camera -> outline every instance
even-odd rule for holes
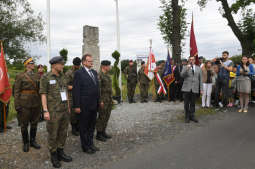
[[[224,58],[216,58],[215,64],[220,65],[222,61],[223,63],[224,59]]]

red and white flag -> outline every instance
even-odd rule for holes
[[[160,76],[157,71],[155,56],[152,52],[151,50],[150,52],[147,64],[144,71],[148,78],[151,80],[156,76],[156,78],[158,82],[160,85],[159,89],[158,89],[157,93],[160,94],[163,92],[164,94],[168,94],[167,93],[162,80]]]
[[[157,92],[159,94],[161,94],[163,92],[166,96],[167,92],[165,88],[161,78],[159,74],[158,73],[157,71],[156,74],[155,72],[156,78],[157,80],[160,85],[160,86]]]
[[[150,52],[147,64],[144,71],[148,78],[151,80],[154,78],[154,73],[156,69],[156,62],[154,54],[150,51]]]

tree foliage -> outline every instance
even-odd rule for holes
[[[68,59],[68,50],[64,48],[62,50],[61,49],[59,53],[60,55],[61,56],[62,56],[65,62],[66,63]]]
[[[32,42],[42,42],[45,40],[45,36],[43,34],[43,22],[41,14],[37,14],[32,10],[31,6],[27,0],[0,0],[0,38],[3,42],[5,52],[7,57],[7,61],[13,60],[13,62],[22,62],[25,58],[25,56],[29,55],[27,51],[27,45]]]
[[[112,56],[115,60],[114,65],[112,69],[113,69],[113,87],[115,91],[115,96],[120,97],[121,92],[120,87],[118,82],[120,74],[120,70],[118,66],[120,59],[120,53],[118,51],[114,51],[112,54]]]
[[[231,1],[232,5],[228,0],[214,0],[221,3],[221,7],[219,10],[222,15],[228,22],[228,24],[239,41],[241,45],[242,49],[242,54],[248,56],[252,56],[255,52],[255,11],[251,8],[254,6],[255,0],[235,0]],[[205,8],[209,0],[198,0],[198,3],[201,8]],[[234,16],[240,14],[241,12],[241,18],[239,21],[235,21]]]
[[[159,18],[159,21],[158,25],[164,40],[167,45],[171,45],[173,48],[173,54],[172,54],[175,61],[178,62],[181,60],[182,49],[184,45],[185,36],[187,28],[186,15],[186,9],[182,6],[184,6],[184,1],[181,1],[182,5],[181,6],[179,0],[160,0],[162,4],[160,8],[162,9],[163,13]]]

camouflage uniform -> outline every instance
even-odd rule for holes
[[[140,88],[141,102],[147,102],[148,97],[148,93],[150,80],[144,72],[144,68],[142,67],[141,67],[138,73],[138,80],[140,84]]]
[[[160,86],[160,85],[157,80],[156,75],[156,74],[155,72],[154,81],[155,91],[157,96],[156,101],[160,101],[159,102],[163,99],[163,94],[162,93],[160,94],[157,93]],[[164,74],[163,70],[164,72],[163,68],[159,68],[157,71],[157,72],[159,75],[162,81],[163,77],[163,72]]]
[[[57,76],[51,72],[43,76],[40,81],[40,94],[46,94],[47,96],[47,107],[50,114],[50,119],[51,120],[47,121],[48,141],[49,151],[52,153],[57,151],[57,149],[63,149],[66,141],[68,128],[69,120],[68,105],[68,101],[62,101],[61,95],[60,92],[67,91],[67,89],[66,76],[62,73],[61,73]]]
[[[137,81],[137,70],[136,66],[132,65],[134,66],[127,66],[124,72],[125,72],[125,73],[127,77],[127,91],[128,99],[130,103],[133,102],[134,102],[133,97],[134,97]]]
[[[68,97],[70,105],[71,110],[70,121],[71,124],[74,129],[75,127],[75,130],[79,131],[79,120],[78,115],[74,110],[72,107],[73,106],[72,97],[72,90],[69,90],[68,93]],[[73,68],[71,69],[70,69],[66,72],[65,76],[66,74],[67,84],[69,86],[73,86],[74,73],[77,71]]]
[[[102,70],[99,74],[100,90],[100,103],[102,102],[104,103],[104,107],[99,109],[99,116],[97,120],[96,126],[97,132],[105,132],[111,113],[113,103],[112,100],[112,80],[109,74],[105,73],[102,72]]]
[[[30,122],[30,142],[31,142],[35,141],[37,126],[37,125],[39,121],[41,110],[41,102],[39,94],[39,81],[40,77],[35,73],[31,71],[27,72],[21,73],[16,76],[14,88],[15,106],[15,108],[18,113],[18,117],[21,128],[21,131],[24,144],[27,144],[29,141],[28,132],[28,128]],[[28,76],[31,80],[30,80],[25,76]],[[33,82],[31,82],[32,79]]]

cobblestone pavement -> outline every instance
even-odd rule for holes
[[[67,169],[73,168],[78,169],[92,168],[97,169],[109,162],[116,161],[125,158],[131,154],[139,151],[142,147],[147,146],[151,147],[156,146],[166,140],[172,139],[180,133],[191,130],[197,127],[204,127],[209,121],[223,119],[233,112],[218,111],[216,115],[211,115],[201,116],[199,124],[192,123],[186,124],[178,117],[183,116],[183,103],[178,102],[172,103],[166,102],[158,103],[151,102],[144,104],[140,103],[130,104],[126,103],[116,106],[112,113],[108,128],[108,133],[112,134],[113,138],[105,143],[95,141],[95,144],[102,150],[93,155],[88,155],[82,152],[79,137],[72,136],[70,130],[68,131],[69,136],[66,143],[65,151],[73,157],[73,162],[69,163],[62,163],[62,168]],[[13,129],[4,134],[0,134],[0,169],[45,169],[52,168],[51,164],[49,160],[49,155],[47,149],[47,135],[45,127],[45,122],[40,123],[39,126],[37,140],[42,146],[42,150],[35,150],[31,148],[29,153],[22,152],[22,142],[19,128],[15,120],[12,124]]]

